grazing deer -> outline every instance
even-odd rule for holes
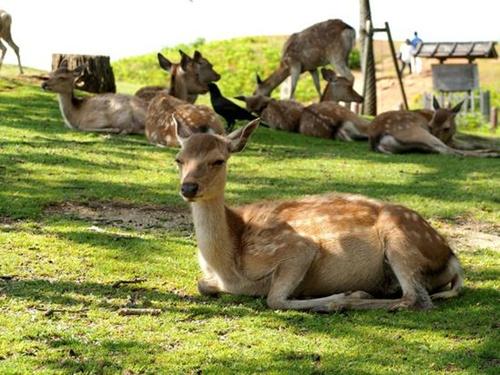
[[[249,97],[241,96],[234,97],[237,99],[245,102],[248,111],[258,114],[263,121],[269,125],[269,127],[290,132],[297,132],[299,127],[301,117],[304,109],[303,105],[293,100],[278,100],[265,96],[259,95],[247,96]]]
[[[402,153],[415,151],[464,156],[489,157],[499,157],[500,153],[483,150],[470,151],[460,150],[453,147],[453,138],[456,132],[455,116],[460,111],[463,101],[450,109],[440,107],[437,99],[433,98],[434,111],[427,110],[407,111],[391,111],[380,114],[372,121],[369,134],[371,148],[375,151],[390,154]]]
[[[135,94],[148,102],[160,91],[165,90],[170,95],[191,103],[196,101],[198,94],[204,94],[208,92],[208,84],[220,80],[220,75],[213,69],[213,65],[198,51],[195,51],[193,59],[182,51],[178,50],[181,56],[181,63],[173,63],[160,53],[157,56],[160,67],[170,73],[170,85],[169,90],[161,86],[147,86],[138,90]]]
[[[78,99],[74,95],[74,85],[84,73],[85,66],[81,65],[73,70],[69,70],[67,61],[63,60],[57,69],[49,74],[49,78],[40,86],[45,90],[54,92],[58,94],[61,113],[65,123],[68,128],[81,131],[125,134],[130,133],[143,134],[147,105],[142,99],[129,95],[107,93]]]
[[[340,101],[347,103],[354,102],[359,103],[363,103],[363,97],[359,94],[353,89],[353,82],[344,77],[337,76],[333,70],[324,68],[320,71],[322,72],[322,77],[328,82],[324,90],[320,100],[321,102],[326,101],[332,101],[337,103]]]
[[[12,18],[10,14],[3,10],[0,10],[0,49],[1,53],[0,62],[0,69],[2,66],[3,62],[7,49],[2,42],[2,39],[13,49],[17,57],[20,74],[23,74],[23,69],[21,63],[19,51],[19,47],[15,44],[12,38],[11,32],[11,28]]]
[[[257,88],[253,95],[270,96],[271,92],[289,76],[291,76],[290,98],[293,98],[299,77],[302,72],[309,71],[312,76],[314,84],[319,96],[321,97],[320,83],[317,68],[331,63],[341,75],[354,83],[354,77],[348,67],[348,58],[355,41],[355,30],[341,20],[334,19],[318,23],[290,36],[284,44],[279,68],[263,81],[257,74]]]
[[[432,299],[453,297],[459,294],[463,282],[461,266],[444,238],[414,211],[399,205],[381,202],[357,195],[334,193],[287,201],[270,201],[232,208],[225,205],[224,196],[228,160],[231,154],[242,151],[249,138],[258,125],[258,119],[226,136],[203,133],[194,133],[180,122],[176,124],[176,132],[181,148],[176,159],[180,173],[180,193],[184,200],[190,203],[199,250],[199,259],[204,277],[198,281],[199,292],[207,296],[222,293],[267,297],[267,306],[273,309],[331,311],[345,308],[358,309],[385,308],[389,309],[412,308],[426,309],[432,307]]]
[[[204,132],[211,131],[217,134],[224,134],[224,128],[217,115],[213,110],[206,106],[188,103],[163,92],[159,92],[151,101],[148,107],[145,123],[145,133],[147,138],[150,143],[160,146],[174,147],[179,145],[177,139],[175,132],[175,125],[176,121],[191,129],[194,132]]]
[[[315,103],[305,108],[301,117],[300,122],[299,131],[301,134],[329,139],[338,139],[347,141],[356,140],[367,140],[370,126],[370,121],[363,118],[346,108],[334,102],[327,101],[325,102]]]

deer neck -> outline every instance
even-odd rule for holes
[[[237,225],[243,221],[236,213],[225,206],[223,196],[222,196],[209,201],[195,202],[191,204],[193,218],[197,240],[201,258],[207,264],[209,269],[218,275],[218,277],[225,281],[237,279],[238,275],[237,266],[238,262],[237,257],[241,234],[242,225]]]
[[[66,126],[71,129],[78,129],[78,107],[77,103],[79,103],[81,99],[78,99],[74,96],[73,91],[69,92],[59,93],[58,96],[59,104],[61,113]]]
[[[263,81],[262,86],[265,90],[265,96],[269,96],[272,91],[279,85],[290,75],[290,71],[288,66],[281,64],[279,68],[271,74],[268,78]]]
[[[187,87],[184,77],[185,73],[179,66],[171,75],[171,80],[170,85],[169,94],[175,97],[186,101],[189,99]]]

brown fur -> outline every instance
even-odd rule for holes
[[[315,103],[305,108],[300,121],[299,131],[301,134],[330,139],[335,138],[349,141],[356,139],[367,139],[370,126],[370,122],[344,107],[334,102],[327,101],[325,102]]]
[[[193,59],[181,51],[181,63],[173,63],[160,54],[158,56],[160,67],[170,73],[170,84],[169,88],[161,86],[147,86],[138,90],[135,95],[144,99],[149,103],[156,94],[164,90],[170,95],[190,103],[194,103],[199,94],[204,94],[208,92],[208,83],[219,81],[220,76],[214,69],[210,61],[203,57],[199,51],[195,51]]]
[[[466,151],[457,149],[453,138],[456,132],[455,116],[458,111],[459,105],[453,109],[446,109],[437,107],[435,111],[429,110],[403,111],[391,111],[380,114],[373,121],[369,133],[370,143],[373,150],[385,153],[401,153],[414,151],[447,154],[451,155],[485,157],[499,157],[500,153],[488,150]],[[467,144],[461,147],[466,148]]]
[[[145,124],[146,132],[146,136],[149,142],[156,145],[173,147],[178,146],[177,139],[175,135],[175,122],[172,116],[175,115],[176,119],[184,124],[201,132],[207,131],[210,129],[217,134],[224,134],[224,128],[218,117],[214,111],[208,107],[189,103],[183,101],[165,93],[161,92],[153,98],[148,108]]]
[[[328,64],[333,64],[339,74],[354,82],[354,77],[347,65],[348,56],[355,42],[355,30],[338,18],[318,23],[290,36],[285,43],[283,47],[280,65],[276,71],[263,82],[258,78],[258,86],[253,95],[260,95],[269,96],[272,91],[290,75],[291,83],[290,98],[293,98],[298,78],[302,72],[309,71],[313,76],[314,83],[319,95],[321,95],[317,68]]]
[[[226,181],[226,163],[231,153],[241,151],[258,124],[257,120],[227,136],[193,133],[181,124],[177,125],[177,135],[182,147],[176,159],[179,165],[183,196],[191,205],[199,249],[199,260],[204,275],[197,285],[201,293],[213,295],[221,292],[266,297],[269,307],[275,309],[312,309],[320,311],[329,311],[345,308],[361,309],[370,308],[432,308],[431,298],[447,298],[457,295],[462,283],[461,267],[445,240],[419,215],[407,208],[355,195],[331,193],[294,200],[262,202],[231,209],[224,204],[224,189]],[[372,299],[369,294],[386,297],[401,289],[400,297],[393,299]],[[183,187],[194,186],[198,190],[188,196]],[[430,292],[450,285],[451,289],[429,296]]]
[[[320,100],[321,102],[326,101],[333,101],[337,103],[341,101],[348,103],[353,102],[362,103],[364,98],[353,89],[353,82],[344,77],[340,77],[335,74],[331,69],[327,69],[323,68],[322,73],[323,78],[328,82],[324,90]]]
[[[78,98],[74,97],[74,86],[83,72],[84,65],[70,71],[67,67],[67,62],[63,61],[58,69],[52,72],[47,80],[42,83],[42,89],[58,93],[61,112],[66,126],[75,130],[93,132],[119,133],[124,134],[130,133],[143,134],[146,111],[146,103],[141,99],[134,96],[119,94],[100,94],[90,97]]]
[[[23,74],[23,70],[22,65],[20,59],[19,47],[15,43],[12,38],[11,31],[12,18],[10,14],[5,11],[0,9],[0,49],[1,53],[0,60],[0,69],[1,69],[3,62],[7,49],[2,42],[3,39],[15,52],[17,57],[20,74]]]

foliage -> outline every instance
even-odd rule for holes
[[[178,213],[183,224],[191,220],[187,209],[177,194],[178,176],[172,161],[177,150],[150,147],[142,136],[111,136],[73,132],[64,127],[55,97],[24,81],[0,80],[0,276],[0,374],[46,374],[269,373],[413,374],[418,373],[497,374],[500,336],[498,326],[499,273],[497,249],[478,246],[458,252],[465,267],[466,287],[463,297],[439,303],[437,309],[427,312],[354,312],[320,315],[307,312],[273,311],[266,308],[264,299],[226,295],[216,299],[199,296],[195,285],[200,273],[196,258],[196,244],[189,224],[171,226],[167,215],[161,224],[138,226],[124,217],[84,217],[94,207],[110,206]],[[288,198],[333,190],[359,193],[399,202],[421,212],[438,227],[466,219],[499,223],[500,215],[498,160],[470,159],[418,154],[393,156],[371,153],[365,143],[344,143],[305,137],[260,128],[245,151],[231,159],[227,199],[232,203],[250,202],[265,198]],[[161,316],[118,316],[117,309],[131,304],[162,309]],[[113,287],[116,280],[130,280],[136,277],[146,278],[143,283]],[[81,214],[60,207],[83,207]]]
[[[258,73],[263,79],[271,74],[279,65],[281,49],[286,37],[245,37],[219,41],[205,42],[202,38],[191,44],[183,44],[168,48],[164,48],[161,52],[172,61],[179,61],[178,49],[192,55],[196,48],[213,63],[215,70],[222,74],[222,79],[218,83],[225,96],[249,95],[255,90],[255,78]],[[143,85],[167,85],[167,74],[159,68],[155,53],[145,55],[127,58],[114,62],[113,67],[117,80],[137,83]],[[299,82],[297,90],[297,99],[306,101],[318,98],[309,75],[304,75]],[[354,50],[351,54],[349,62],[353,69],[359,69],[360,65],[359,50]],[[274,95],[279,95],[279,90],[275,90]]]

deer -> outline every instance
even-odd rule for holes
[[[299,132],[304,135],[312,136],[329,139],[337,139],[346,141],[359,140],[368,140],[368,136],[371,122],[363,118],[346,108],[332,101],[324,101],[326,102],[314,103],[305,108],[300,119]]]
[[[224,127],[216,113],[210,108],[206,106],[189,103],[172,96],[164,92],[159,92],[151,101],[148,107],[145,123],[145,133],[147,138],[150,143],[161,147],[175,147],[179,146],[175,132],[175,123],[178,122],[189,128],[194,132],[204,132],[211,131],[217,134],[224,134]]]
[[[0,9],[0,49],[1,53],[0,62],[0,69],[2,66],[3,62],[7,49],[2,42],[3,39],[14,51],[17,57],[18,65],[20,74],[23,74],[23,70],[20,58],[19,47],[15,43],[12,38],[11,31],[12,18],[10,14],[5,11]]]
[[[123,134],[143,134],[147,107],[146,102],[137,97],[130,95],[106,93],[82,98],[75,97],[74,92],[75,85],[82,76],[86,68],[83,64],[72,70],[68,69],[68,60],[63,60],[57,69],[49,74],[48,78],[41,85],[42,89],[57,93],[59,101],[59,106],[65,125],[70,129],[88,132]]]
[[[327,83],[327,84],[320,98],[320,102],[328,101],[332,101],[336,103],[342,101],[349,105],[350,102],[363,103],[363,97],[354,90],[353,86],[353,82],[344,77],[338,76],[336,74],[333,70],[325,68],[321,69],[322,76]]]
[[[344,309],[430,309],[434,300],[458,296],[463,284],[463,272],[459,261],[446,241],[424,218],[414,211],[401,205],[383,202],[358,195],[331,193],[308,196],[292,200],[265,201],[237,207],[227,207],[224,197],[228,161],[231,155],[242,151],[260,123],[257,119],[227,135],[193,132],[191,128],[179,122],[175,123],[176,135],[181,148],[175,159],[179,170],[181,197],[191,208],[198,248],[198,257],[203,276],[198,282],[198,290],[203,295],[216,296],[222,293],[263,297],[271,309],[329,312]]]
[[[270,96],[271,92],[289,76],[291,77],[291,85],[289,99],[293,98],[298,80],[301,73],[307,71],[311,74],[316,90],[321,98],[321,91],[317,68],[331,63],[341,75],[354,83],[354,78],[348,66],[348,58],[355,42],[355,30],[340,19],[331,19],[313,25],[297,33],[292,34],[286,41],[283,47],[279,67],[267,78],[263,80],[257,74],[257,87],[253,95]]]
[[[222,77],[213,69],[213,65],[196,50],[192,58],[181,50],[179,50],[181,57],[180,63],[173,63],[160,53],[157,54],[158,62],[161,68],[171,74],[170,79],[170,87],[167,89],[161,86],[147,86],[138,90],[135,95],[142,98],[148,102],[160,91],[165,90],[170,95],[194,104],[199,94],[204,94],[208,92],[208,84],[217,81]]]
[[[463,101],[450,108],[441,108],[435,96],[432,101],[434,110],[398,111],[388,111],[377,116],[372,122],[369,133],[370,144],[373,151],[389,154],[394,154],[410,152],[422,152],[461,156],[484,157],[500,157],[500,152],[488,150],[475,150],[471,151],[455,148],[454,139],[456,132],[455,118],[463,105]],[[462,144],[461,147],[474,148],[472,145]]]

